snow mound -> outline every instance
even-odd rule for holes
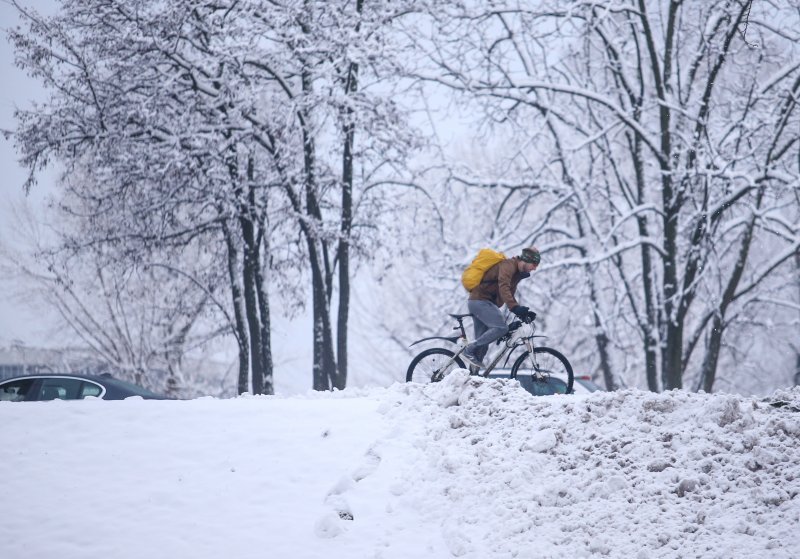
[[[185,401],[0,402],[4,441],[0,451],[0,479],[4,480],[0,520],[9,535],[2,547],[2,558],[55,557],[64,558],[215,557],[315,559],[319,557],[469,559],[542,558],[799,558],[800,496],[800,390],[779,391],[763,401],[722,394],[622,392],[575,396],[532,397],[513,380],[474,378],[457,370],[440,383],[424,385],[402,383],[386,389],[315,394],[292,398],[256,396],[225,400],[209,398]]]
[[[800,414],[790,411],[800,404],[798,389],[774,395],[774,401],[790,402],[783,406],[722,394],[696,394],[676,391],[659,394],[631,390],[597,394],[581,399],[570,396],[536,398],[523,391],[514,380],[473,378],[458,370],[438,384],[394,386],[382,411],[403,425],[423,425],[413,435],[418,455],[405,473],[403,497],[393,507],[410,507],[423,515],[425,521],[439,527],[443,545],[456,557],[629,557],[646,558],[721,557],[797,557],[800,546],[797,527],[800,522]]]

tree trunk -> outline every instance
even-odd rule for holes
[[[595,309],[595,305],[593,305],[593,312],[595,328],[595,342],[597,346],[600,365],[606,388],[609,391],[617,390],[619,387],[617,383],[611,367],[610,358],[608,347],[609,340],[604,329],[598,313]]]
[[[268,295],[261,270],[257,268],[256,273],[256,291],[258,300],[261,323],[261,353],[263,372],[263,394],[274,394],[274,366],[271,351],[271,322]]]
[[[794,384],[800,386],[800,346],[795,346],[796,355],[796,368],[794,374]],[[800,291],[800,252],[795,257],[797,282],[798,291]],[[800,332],[798,332],[798,339],[800,339]],[[798,297],[798,302],[800,302],[800,297]]]
[[[268,295],[265,287],[263,273],[263,265],[261,259],[261,248],[265,238],[262,220],[258,220],[258,231],[254,239],[246,240],[248,248],[252,252],[254,293],[256,300],[256,307],[258,315],[258,336],[260,342],[257,347],[261,365],[260,385],[262,394],[274,394],[273,371],[273,363],[271,353],[271,339],[270,332],[271,326]],[[255,215],[258,210],[254,182],[254,162],[252,156],[248,158],[247,176],[248,180],[248,196],[249,216]],[[252,220],[249,225],[254,225]]]
[[[717,313],[714,317],[707,345],[706,353],[704,359],[701,370],[702,388],[705,392],[711,392],[714,384],[722,338],[724,329],[723,316]]]
[[[322,245],[314,226],[307,233],[307,242],[312,275],[314,362],[312,375],[313,379],[313,389],[318,390],[329,390],[336,386],[336,366],[333,348],[333,338],[330,317],[330,300],[328,293]],[[308,204],[313,210],[309,213],[313,216],[321,215],[312,192],[307,194]],[[313,159],[313,145],[307,143],[305,148],[307,156]]]
[[[250,389],[249,380],[250,363],[249,356],[249,336],[245,322],[244,313],[242,308],[243,302],[238,261],[238,252],[230,230],[226,222],[223,222],[223,229],[227,250],[228,269],[235,321],[235,330],[238,352],[238,394],[248,393]]]
[[[678,288],[678,270],[677,243],[681,200],[680,193],[676,191],[672,176],[672,131],[671,110],[668,100],[671,90],[674,25],[677,9],[680,3],[674,0],[670,2],[664,39],[663,53],[657,53],[655,39],[644,0],[639,0],[639,15],[646,44],[652,76],[657,96],[659,100],[660,158],[663,222],[663,246],[664,250],[663,271],[664,275],[663,279],[665,335],[662,339],[664,344],[662,348],[662,384],[664,389],[682,388],[682,377],[683,324],[681,317],[681,311],[683,295]]]
[[[665,218],[665,252],[663,288],[664,296],[664,314],[666,334],[662,351],[662,382],[664,390],[678,389],[682,388],[683,332],[684,328],[682,303],[683,295],[677,288],[677,248],[676,244],[677,234],[677,214],[670,218]],[[671,212],[665,212],[668,216]]]
[[[274,378],[273,361],[271,353],[271,324],[270,309],[267,290],[263,274],[263,264],[260,259],[256,268],[256,290],[260,319],[261,341],[261,352],[263,372],[263,394],[274,394]],[[257,248],[261,244],[257,243]]]
[[[256,290],[257,280],[256,270],[258,262],[254,253],[258,250],[253,246],[254,242],[252,223],[247,217],[241,217],[240,221],[245,241],[243,272],[245,312],[250,338],[250,350],[252,386],[254,394],[262,394],[263,390],[264,366],[263,368],[262,349],[261,324],[259,315],[258,302]]]
[[[718,311],[714,318],[708,346],[704,359],[701,374],[703,381],[703,388],[707,393],[712,391],[716,373],[722,337],[725,325],[724,321],[727,309],[733,301],[747,262],[755,228],[758,217],[753,215],[748,224],[743,237],[737,260],[719,304]],[[756,214],[761,208],[765,186],[761,186],[756,198],[755,209]]]
[[[653,290],[653,266],[649,246],[643,245],[641,249],[643,288],[645,300],[646,324],[646,330],[643,334],[643,348],[645,359],[645,366],[648,389],[654,392],[659,392],[658,377],[658,340],[655,335],[658,330],[658,312]],[[644,218],[638,218],[640,235],[644,230],[646,234]]]
[[[343,207],[341,238],[338,249],[339,281],[337,329],[337,346],[338,368],[335,387],[339,389],[344,389],[346,385],[348,372],[348,330],[350,295],[350,280],[349,253],[352,204],[352,156],[346,142],[345,157],[346,161],[345,166],[350,166],[350,176],[345,178],[342,195]],[[352,135],[349,142],[352,146]]]
[[[344,120],[344,139],[342,181],[342,200],[340,238],[338,249],[339,281],[339,298],[337,329],[337,354],[338,360],[337,375],[334,386],[339,389],[345,389],[348,373],[348,331],[350,296],[350,243],[352,224],[353,160],[353,151],[355,131],[354,116],[352,108],[348,105],[345,111]],[[345,96],[355,92],[358,88],[358,64],[350,63],[348,70],[348,75],[345,87]],[[363,6],[363,0],[357,0],[356,11],[360,16]],[[360,19],[356,27],[356,33],[360,28]]]
[[[313,329],[314,351],[313,374],[313,389],[318,390],[329,390],[335,387],[336,377],[336,367],[333,352],[333,344],[330,320],[330,313],[323,268],[320,262],[317,248],[314,242],[309,238],[309,250],[311,258],[313,301]]]
[[[655,334],[658,330],[659,321],[656,300],[654,293],[653,265],[650,246],[643,243],[640,248],[640,253],[642,269],[642,287],[645,305],[645,324],[642,332],[643,350],[645,361],[645,370],[648,389],[654,392],[659,392],[657,355],[658,343]],[[637,204],[645,204],[645,189],[646,191],[644,168],[642,157],[642,139],[636,134],[631,143],[633,151],[634,170],[637,190]],[[645,216],[638,215],[636,219],[639,237],[644,238],[649,236],[648,225]],[[637,108],[636,115],[637,122],[639,119],[639,112]]]
[[[320,238],[319,228],[322,223],[322,214],[317,198],[315,142],[308,129],[309,117],[301,112],[300,119],[303,126],[303,142],[306,200],[306,213],[315,222],[304,228],[308,245],[312,276],[314,361],[312,370],[313,386],[314,390],[329,390],[336,385],[336,370],[330,316],[330,299],[328,295],[328,276],[325,271],[329,269],[326,260],[327,252],[325,248],[324,240]],[[307,70],[301,72],[303,92],[310,95],[312,89],[311,78]]]

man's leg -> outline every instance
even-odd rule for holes
[[[508,327],[499,308],[491,302],[479,300],[470,300],[468,303],[468,310],[473,316],[475,334],[476,338],[467,347],[465,352],[469,355],[474,355],[480,363],[487,353],[489,344],[506,334],[508,331]]]
[[[488,350],[488,346],[476,346],[473,344],[466,356],[466,360],[469,365],[470,372],[475,375],[482,367],[474,363],[482,363],[485,356]],[[474,330],[473,341],[478,339],[490,328],[485,324],[475,315],[473,315],[473,324]]]
[[[477,314],[473,313],[471,308],[469,309],[472,315],[473,320],[474,334],[472,339],[472,343],[479,339],[490,327],[481,321]],[[482,360],[483,356],[480,354],[476,353]]]

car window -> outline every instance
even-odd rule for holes
[[[14,381],[10,381],[0,384],[0,401],[20,401],[27,400],[35,379],[29,378],[31,379],[19,379]]]
[[[39,400],[46,400],[63,399],[70,400],[79,399],[81,391],[81,386],[82,382],[80,379],[55,377],[53,378],[43,378],[39,390]]]
[[[103,388],[97,384],[89,381],[83,381],[81,385],[79,396],[82,399],[90,396],[93,397],[99,397],[103,392]]]

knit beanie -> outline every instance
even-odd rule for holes
[[[524,262],[532,264],[539,264],[541,259],[540,254],[538,249],[534,247],[523,248],[522,253],[519,257]]]

